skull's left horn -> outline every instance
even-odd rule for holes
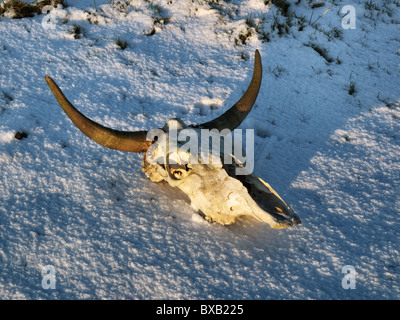
[[[217,129],[221,131],[226,128],[232,131],[233,130],[240,125],[252,108],[257,97],[261,85],[262,75],[262,66],[260,54],[258,50],[255,51],[254,66],[252,79],[246,91],[242,97],[227,111],[217,118],[209,122],[194,126],[192,127],[197,127],[207,129]]]
[[[91,139],[103,146],[116,150],[132,152],[145,152],[152,142],[150,141],[146,141],[146,137],[147,131],[137,131],[133,132],[116,130],[105,127],[91,120],[78,111],[68,100],[54,81],[50,77],[45,76],[46,81],[51,90],[61,107],[76,126],[81,131]]]

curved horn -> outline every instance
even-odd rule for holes
[[[72,121],[78,128],[81,131],[91,139],[100,144],[108,148],[124,151],[133,152],[145,152],[152,143],[151,141],[146,141],[146,137],[147,131],[128,132],[111,129],[103,126],[91,120],[78,111],[68,100],[54,81],[49,77],[45,75],[45,79],[48,85],[61,107]]]
[[[262,75],[262,66],[260,54],[258,50],[255,51],[254,69],[252,79],[246,91],[242,97],[227,111],[217,118],[209,122],[194,126],[206,129],[211,129],[215,128],[220,131],[226,128],[230,129],[231,131],[240,125],[250,111],[256,99],[261,85]]]

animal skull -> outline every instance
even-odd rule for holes
[[[142,171],[154,182],[166,181],[170,186],[179,188],[189,197],[193,208],[201,212],[208,221],[214,221],[224,225],[234,223],[239,216],[250,216],[260,221],[268,223],[271,227],[279,229],[296,225],[302,223],[293,211],[268,184],[261,179],[251,174],[238,174],[238,169],[243,169],[243,164],[234,155],[230,155],[232,161],[226,161],[221,149],[204,157],[201,149],[199,154],[187,150],[181,141],[171,140],[172,135],[178,135],[185,130],[191,130],[196,134],[203,129],[216,129],[218,133],[225,133],[234,130],[245,118],[250,111],[257,97],[261,83],[262,74],[261,57],[256,49],[253,75],[250,85],[239,101],[232,107],[218,118],[203,124],[187,126],[179,119],[172,119],[161,129],[131,132],[113,130],[105,127],[91,120],[79,112],[67,99],[54,81],[49,76],[45,77],[47,83],[62,108],[78,128],[91,139],[106,147],[122,151],[135,152],[144,152]]]

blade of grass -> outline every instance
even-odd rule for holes
[[[332,8],[334,3],[332,3],[330,7],[326,10],[325,11],[325,12],[316,19],[311,25],[313,25],[324,15]]]

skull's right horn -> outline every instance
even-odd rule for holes
[[[213,120],[205,123],[194,126],[195,127],[205,129],[217,129],[219,132],[226,128],[232,131],[233,130],[240,125],[252,108],[257,97],[261,85],[262,77],[262,66],[260,54],[256,49],[255,54],[254,67],[252,79],[246,91],[242,97],[228,110],[220,116]]]

